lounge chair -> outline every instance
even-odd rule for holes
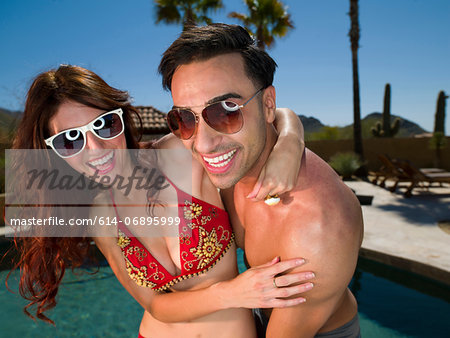
[[[380,179],[379,186],[381,187],[385,187],[386,180],[390,179],[394,181],[394,185],[388,188],[389,191],[394,192],[400,182],[411,182],[411,177],[405,173],[402,168],[397,165],[395,160],[391,160],[388,155],[379,155],[378,157],[382,164],[382,166],[379,171],[375,172],[371,172],[371,174],[375,175],[375,179],[372,180],[372,183],[377,184]]]
[[[417,186],[428,189],[433,183],[438,183],[442,186],[442,183],[446,183],[450,184],[450,172],[442,170],[438,171],[434,170],[430,171],[431,170],[418,169],[408,161],[397,161],[396,164],[404,173],[410,177],[411,184],[405,193],[405,197],[410,197],[413,189]],[[423,185],[428,182],[427,186]]]

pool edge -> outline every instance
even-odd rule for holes
[[[359,251],[359,256],[381,263],[401,269],[410,272],[426,277],[444,284],[450,287],[450,272],[430,265],[413,260],[370,249],[365,248],[361,247]]]

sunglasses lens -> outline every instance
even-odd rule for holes
[[[168,113],[167,118],[168,123],[169,127],[174,135],[181,139],[186,140],[190,138],[194,133],[195,129],[196,121],[194,113],[188,110],[173,110]]]
[[[53,146],[57,153],[64,157],[72,156],[79,152],[83,148],[84,142],[84,136],[79,130],[73,129],[60,134],[53,139]]]
[[[123,125],[122,121],[120,117],[117,113],[111,113],[101,117],[94,121],[92,125],[95,132],[100,137],[106,139],[113,138],[117,136],[123,132]]]
[[[236,103],[229,101],[221,101],[206,107],[203,111],[202,115],[207,124],[217,131],[222,133],[229,134],[237,133],[242,127],[243,123],[243,117],[238,105]]]

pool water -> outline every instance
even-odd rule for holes
[[[40,321],[33,321],[23,314],[22,309],[26,302],[19,295],[10,293],[4,286],[4,281],[8,271],[0,271],[0,302],[1,306],[0,327],[0,337],[116,337],[137,337],[138,330],[143,311],[137,302],[132,299],[116,279],[109,267],[101,267],[97,274],[67,272],[59,293],[57,307],[48,312],[48,316],[56,322],[56,327]],[[360,261],[350,287],[358,299],[362,338],[415,337],[449,337],[450,301],[450,291],[448,287],[425,281],[414,282],[411,288],[389,280],[390,276],[409,281],[419,278],[404,273],[398,277],[399,272],[385,266],[375,266],[365,261]],[[17,290],[18,278],[18,271],[14,271],[9,283],[11,289]],[[243,267],[242,256],[239,256],[239,265]],[[440,294],[440,299],[433,294]],[[384,274],[389,276],[379,276]]]
[[[3,287],[7,271],[0,271],[0,278],[3,286],[0,291],[1,314],[0,319],[0,337],[137,337],[140,322],[143,312],[140,306],[126,291],[117,280],[109,267],[101,267],[98,273],[92,275],[85,273],[74,275],[71,271],[67,271],[57,297],[57,306],[45,314],[56,323],[56,327],[38,320],[34,321],[28,317],[22,312],[23,306],[28,303],[17,294],[12,294]],[[8,283],[11,289],[17,291],[19,271],[14,271],[13,277],[9,279]]]
[[[450,327],[449,323],[450,315],[450,288],[412,274],[377,263],[373,263],[359,259],[357,270],[349,287],[357,298],[362,337],[378,337],[382,338],[397,337],[450,337]],[[392,280],[397,280],[401,276],[401,283]]]

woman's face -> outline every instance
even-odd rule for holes
[[[72,157],[65,159],[68,164],[77,171],[88,176],[96,174],[100,177],[106,175],[113,177],[123,171],[121,169],[128,163],[129,159],[125,151],[119,151],[127,148],[125,134],[123,133],[114,138],[106,140],[100,138],[91,131],[85,131],[85,147],[81,152]],[[93,121],[98,117],[106,112],[106,111],[86,106],[82,104],[72,101],[67,101],[62,103],[56,113],[50,120],[49,125],[49,129],[52,135],[59,133],[68,129],[84,126]]]

